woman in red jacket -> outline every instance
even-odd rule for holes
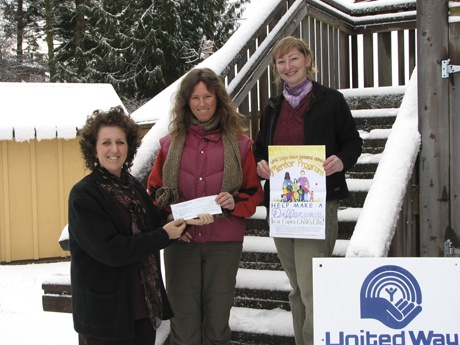
[[[228,324],[246,225],[245,218],[251,216],[263,199],[263,192],[256,171],[255,160],[251,149],[252,140],[244,134],[243,116],[236,111],[222,81],[211,69],[193,69],[184,78],[177,93],[173,110],[174,117],[170,125],[170,134],[160,140],[161,147],[148,180],[148,190],[157,205],[166,210],[172,204],[206,196],[216,195],[216,201],[222,208],[223,214],[215,217],[214,222],[203,226],[191,226],[187,233],[181,237],[179,241],[164,250],[167,292],[175,315],[171,320],[170,343],[175,345],[216,344],[230,344],[231,331]]]

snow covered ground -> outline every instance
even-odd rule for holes
[[[72,315],[67,313],[47,312],[43,311],[42,302],[42,283],[51,280],[67,280],[71,262],[66,262],[0,265],[0,345],[78,345],[78,336],[73,327]],[[268,310],[259,310],[243,308],[233,308],[230,321],[231,328],[236,331],[247,331],[281,335],[293,336],[291,313],[280,309]],[[266,272],[241,269],[238,274],[238,286],[245,287],[270,287],[276,290],[289,290],[289,284],[284,272]],[[158,330],[156,345],[162,345],[169,333],[169,321],[165,321]]]
[[[51,277],[69,275],[70,262],[66,262],[0,265],[0,345],[78,345],[78,336],[73,327],[72,315],[68,313],[47,312],[43,311],[42,302],[42,283]],[[157,335],[157,345],[162,344],[169,333],[169,322],[164,322]]]
[[[63,275],[69,273],[69,262],[59,262],[59,263],[12,265],[0,265],[0,344],[7,345],[78,345],[77,335],[73,329],[72,314],[49,312],[44,312],[42,306],[42,297],[43,291],[41,285],[44,280],[51,275]]]

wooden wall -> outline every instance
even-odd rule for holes
[[[460,22],[449,22],[448,1],[426,1],[418,0],[417,4],[418,18],[418,74],[419,124],[422,141],[420,160],[420,255],[431,257],[444,256],[444,242],[449,239],[455,247],[460,248],[459,191],[460,180],[459,155],[460,142],[459,138],[460,126],[459,116],[460,110],[459,93],[460,73],[453,73],[447,78],[441,78],[441,61],[449,59],[451,65],[460,65],[460,50],[459,46],[460,32]]]
[[[451,149],[450,162],[450,166],[451,170],[450,175],[450,210],[451,228],[450,239],[457,248],[460,248],[460,161],[460,76],[460,72],[452,74],[449,78],[449,91],[450,123],[450,145]],[[449,23],[449,53],[450,63],[454,65],[460,66],[460,22]],[[457,11],[457,16],[460,16],[460,7],[456,7]]]
[[[69,256],[68,252],[61,251],[58,241],[62,230],[67,223],[67,202],[69,192],[73,185],[85,175],[84,163],[81,157],[77,138],[72,140],[64,140],[60,139],[24,142],[8,141],[0,141],[0,262],[7,262],[62,257]]]

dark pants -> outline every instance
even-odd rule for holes
[[[145,317],[144,319],[135,320],[135,334],[134,339],[123,340],[119,341],[113,340],[103,340],[95,338],[80,334],[79,337],[79,344],[82,345],[154,345],[156,337],[156,330],[154,329],[150,319]]]
[[[236,278],[242,250],[242,243],[236,242],[208,243],[199,244],[177,242],[164,249],[164,256],[167,292],[175,316],[171,320],[170,345],[230,344],[231,332],[229,325],[230,312],[233,302]]]

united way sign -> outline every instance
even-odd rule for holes
[[[314,345],[460,345],[460,258],[314,258],[313,263],[314,320]]]

